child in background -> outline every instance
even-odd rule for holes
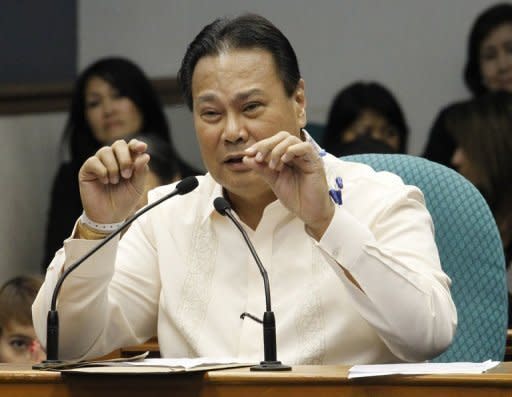
[[[38,278],[26,276],[20,276],[7,281],[0,289],[0,362],[19,363],[37,363],[42,361],[47,357],[36,337],[32,322],[31,307],[34,300],[41,285],[41,282]]]

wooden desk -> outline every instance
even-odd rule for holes
[[[28,366],[0,364],[0,396],[19,397],[36,396],[40,397],[87,396],[101,397],[160,396],[242,397],[263,396],[281,396],[286,395],[315,397],[340,396],[411,396],[415,397],[424,396],[512,396],[512,363],[503,363],[489,373],[479,375],[395,376],[348,380],[347,376],[348,366],[297,366],[289,373],[251,373],[247,368],[183,374],[165,375],[83,375],[33,371]]]

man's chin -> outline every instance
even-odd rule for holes
[[[246,197],[254,196],[258,196],[268,190],[269,186],[264,182],[262,178],[253,171],[249,171],[245,173],[237,175],[231,175],[228,177],[222,179],[221,181],[217,180],[217,182],[223,186],[225,190],[239,196],[248,196]]]

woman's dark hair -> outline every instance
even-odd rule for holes
[[[151,133],[156,135],[161,139],[170,143],[171,139],[168,123],[164,114],[162,105],[150,81],[141,69],[132,62],[126,59],[117,57],[110,57],[101,59],[87,67],[78,78],[74,87],[71,103],[71,107],[61,143],[63,151],[69,144],[72,163],[74,162],[81,165],[87,158],[95,153],[103,145],[94,136],[85,116],[85,91],[87,84],[92,77],[99,77],[107,82],[118,91],[120,95],[129,98],[136,106],[142,115],[143,121],[142,130],[137,132],[144,134]]]
[[[510,203],[512,203],[512,144],[512,94],[507,92],[489,92],[475,99],[455,105],[446,116],[446,129],[454,138],[458,146],[464,151],[467,161],[471,162],[473,168],[478,171],[481,182],[478,187],[488,202],[496,220],[505,244],[512,242],[512,213]]]
[[[192,78],[194,70],[199,60],[204,57],[217,55],[229,49],[245,49],[258,48],[268,51],[272,56],[287,95],[291,96],[295,90],[300,79],[300,73],[296,55],[290,43],[280,30],[275,27],[271,22],[261,16],[253,14],[245,14],[233,19],[225,18],[218,19],[203,28],[188,47],[182,62],[178,77],[186,104],[192,110],[193,105],[192,92]]]
[[[473,25],[469,36],[467,52],[467,60],[464,72],[464,78],[467,88],[471,91],[474,96],[478,96],[488,91],[483,82],[480,65],[480,51],[482,43],[494,29],[502,25],[508,23],[512,24],[512,4],[502,3],[493,6],[485,10],[478,16]]]
[[[330,148],[338,147],[341,138],[341,134],[349,128],[362,114],[365,111],[371,110],[387,120],[392,127],[397,131],[399,138],[399,147],[398,152],[402,153],[406,153],[407,142],[409,131],[401,108],[398,102],[390,91],[383,86],[375,82],[356,82],[341,90],[336,96],[330,107],[327,123],[323,140],[323,146],[328,152]]]

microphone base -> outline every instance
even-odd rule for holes
[[[258,365],[250,367],[250,371],[291,371],[293,367],[286,365],[283,364],[279,361],[263,361]]]
[[[64,361],[60,360],[59,360],[48,359],[38,363],[32,365],[32,369],[37,370],[43,370],[49,368],[51,368],[56,365],[64,363]]]

